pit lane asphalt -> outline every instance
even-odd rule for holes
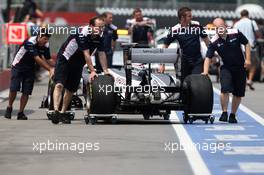
[[[40,103],[47,90],[47,78],[41,82],[35,84],[33,94],[30,98],[25,112],[29,119],[28,121],[17,121],[16,116],[19,103],[17,98],[15,102],[12,120],[8,120],[3,117],[7,101],[1,102],[0,115],[0,174],[11,175],[15,174],[26,175],[47,175],[59,174],[68,175],[77,174],[120,175],[125,175],[146,174],[144,175],[177,174],[189,175],[193,174],[184,151],[175,151],[173,154],[165,151],[165,143],[171,142],[176,143],[180,142],[170,122],[160,121],[161,120],[144,121],[142,116],[138,115],[122,115],[118,117],[119,121],[116,125],[102,124],[93,125],[85,125],[83,118],[85,111],[76,111],[76,118],[71,125],[54,125],[46,118],[46,109],[39,109]],[[52,150],[40,152],[34,146],[44,143],[49,144],[47,142],[77,145],[76,149],[68,150]],[[82,145],[88,143],[95,144],[99,143],[99,150],[95,151],[93,147],[91,152],[90,147],[82,154]],[[178,122],[175,122],[176,125],[182,125]]]
[[[244,157],[242,155],[232,156],[233,165],[225,165],[225,160],[229,160],[228,154],[220,151],[217,155],[200,152],[204,162],[212,174],[227,174],[231,173],[240,174],[250,174],[247,172],[264,172],[263,168],[263,158],[259,157],[264,154],[262,150],[263,140],[263,128],[246,113],[240,113],[242,120],[236,127],[217,122],[213,125],[195,124],[194,126],[188,125],[183,125],[176,121],[172,122],[166,122],[155,119],[151,121],[144,121],[140,115],[123,115],[119,116],[118,125],[111,125],[102,123],[94,126],[90,125],[85,125],[83,118],[85,111],[76,111],[76,120],[70,125],[54,125],[46,119],[45,109],[38,109],[42,97],[46,94],[47,88],[47,78],[41,82],[36,84],[33,94],[27,107],[26,113],[29,117],[29,121],[17,121],[16,118],[17,109],[13,113],[13,118],[11,121],[0,117],[0,168],[1,174],[68,174],[176,174],[174,173],[186,175],[193,174],[191,167],[197,164],[196,169],[199,173],[199,166],[202,162],[191,158],[198,158],[192,152],[176,151],[173,154],[165,150],[165,143],[177,143],[180,145],[182,141],[186,144],[186,140],[182,132],[180,139],[178,138],[179,132],[185,130],[187,135],[195,143],[213,140],[215,136],[220,137],[220,133],[222,134],[221,139],[227,138],[234,140],[233,144],[242,148],[250,143],[253,145],[258,145],[261,149],[257,156],[252,155]],[[255,83],[256,91],[247,91],[243,103],[263,118],[263,101],[264,89],[263,84]],[[65,151],[52,150],[44,151],[40,154],[40,150],[35,149],[37,143],[48,144],[49,142],[55,144],[61,143],[70,145],[72,143],[81,145],[87,143],[95,144],[99,143],[99,150],[89,151],[90,147],[82,154],[82,149],[69,149]],[[3,116],[7,101],[0,103],[0,116]],[[256,162],[240,162],[240,168],[236,166],[238,161],[248,161],[254,159]],[[14,109],[18,108],[18,100],[16,100]],[[240,140],[235,139],[234,133],[241,134],[237,136]],[[219,159],[221,160],[219,165],[214,163]],[[241,170],[245,164],[247,169]],[[219,88],[218,83],[213,85]],[[207,130],[211,130],[210,135]],[[189,161],[187,159],[186,155],[188,155]]]

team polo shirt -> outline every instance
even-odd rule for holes
[[[59,54],[59,55],[63,55],[66,59],[66,60],[73,59],[80,59],[77,57],[82,57],[83,59],[83,51],[85,50],[89,50],[91,55],[96,48],[98,52],[99,51],[104,51],[104,37],[101,35],[92,35],[91,28],[88,26],[84,26],[86,27],[83,27],[81,32],[77,34],[71,35],[69,36],[60,49]]]
[[[49,43],[47,43],[43,46],[38,46],[37,41],[37,36],[33,36],[35,37],[31,37],[25,40],[23,43],[19,48],[12,63],[12,67],[17,69],[21,71],[34,71],[35,61],[34,57],[36,56],[40,56],[40,57],[44,56],[44,58],[48,60],[49,59],[51,58],[50,54]]]
[[[164,45],[169,45],[176,40],[177,40],[182,50],[183,57],[187,62],[192,63],[200,62],[202,59],[201,49],[200,38],[206,38],[207,36],[206,32],[205,32],[203,27],[198,23],[200,22],[192,21],[191,22],[187,27],[182,27],[180,23],[171,28],[167,36],[164,41]]]
[[[223,65],[230,68],[244,66],[245,59],[241,48],[241,44],[246,45],[248,42],[247,38],[240,32],[236,29],[227,29],[227,34],[226,39],[221,38],[220,36],[216,34],[212,39],[210,44],[206,55],[208,58],[212,58],[214,56],[214,52],[217,51],[223,62]]]

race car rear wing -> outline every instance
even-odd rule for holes
[[[180,53],[178,49],[174,48],[131,48],[131,59],[132,63],[176,63]]]
[[[178,60],[181,55],[181,53],[180,49],[164,48],[161,49],[157,48],[147,48],[144,46],[143,48],[136,43],[125,43],[120,45],[123,47],[123,58],[126,77],[126,84],[127,88],[131,86],[132,82],[132,63],[145,63],[149,64],[148,79],[148,84],[151,85],[151,63],[177,63]],[[125,96],[126,100],[130,100],[132,94],[128,91],[126,91]]]

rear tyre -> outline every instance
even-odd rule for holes
[[[94,81],[92,81],[91,86],[91,90],[90,94],[91,94],[90,98],[91,100],[90,113],[93,114],[112,114],[115,112],[116,104],[116,94],[114,91],[114,79],[112,76],[106,75],[98,75],[100,76],[96,77]]]
[[[208,76],[201,75],[197,74],[198,75],[190,75],[185,78],[183,85],[183,96],[184,110],[185,114],[210,114],[212,113],[213,105],[213,89],[212,84]]]

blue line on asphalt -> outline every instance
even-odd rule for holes
[[[264,127],[254,119],[248,114],[239,109],[237,115],[239,124],[232,124],[219,122],[218,119],[221,115],[219,112],[216,116],[216,119],[213,125],[209,124],[205,125],[203,121],[199,120],[195,121],[192,125],[188,124],[183,126],[195,144],[202,158],[210,171],[212,175],[229,175],[248,174],[255,173],[264,174]],[[219,95],[214,94],[214,104],[220,104]],[[214,111],[221,111],[221,105],[214,105]],[[177,116],[178,116],[182,119],[182,112],[177,112]],[[219,146],[218,149],[214,149],[216,144]]]

